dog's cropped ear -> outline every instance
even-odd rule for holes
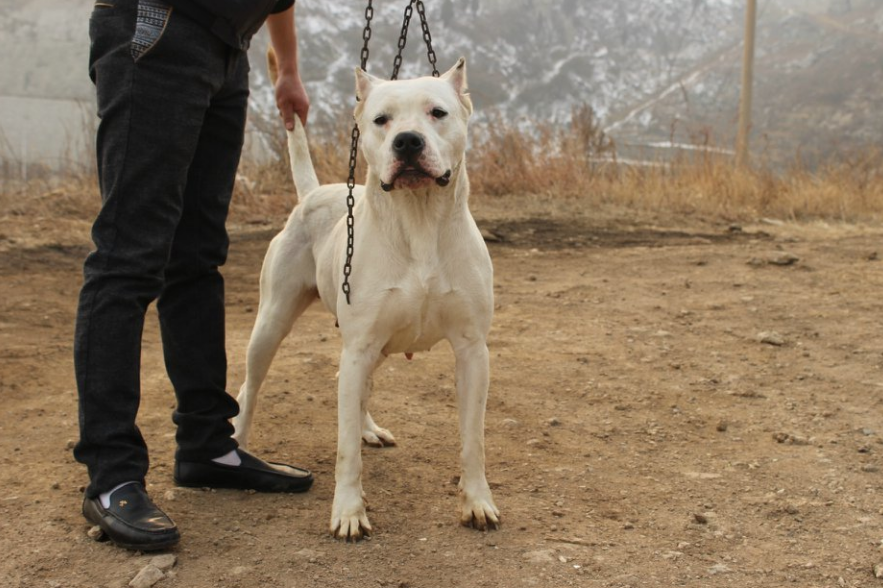
[[[469,93],[467,81],[466,62],[465,57],[460,57],[455,65],[451,69],[441,76],[441,79],[447,81],[452,85],[468,115],[472,115],[473,107]]]
[[[371,75],[366,72],[357,66],[355,70],[356,88],[356,95],[358,102],[355,111],[355,116],[358,117],[362,110],[365,102],[373,87],[382,81],[381,79]]]

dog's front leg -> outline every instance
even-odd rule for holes
[[[365,349],[354,350],[345,346],[341,356],[338,401],[338,450],[335,474],[336,482],[330,527],[331,533],[340,539],[357,541],[372,531],[367,517],[361,481],[362,462],[361,457],[362,417],[369,394],[369,379],[378,359],[376,354],[368,353]]]
[[[456,363],[456,383],[458,399],[460,432],[461,436],[461,475],[459,486],[460,520],[462,524],[482,530],[499,527],[499,511],[494,503],[485,472],[484,425],[487,396],[489,384],[489,357],[485,340],[465,342],[455,347]]]

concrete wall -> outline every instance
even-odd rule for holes
[[[84,167],[92,167],[94,159],[93,139],[97,121],[94,112],[94,104],[90,101],[30,97],[0,96],[0,158],[3,162],[2,173],[20,178],[46,171],[72,170]]]

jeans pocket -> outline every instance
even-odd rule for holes
[[[124,29],[124,22],[125,14],[117,4],[118,0],[96,0],[93,4],[93,9],[89,19],[89,37],[90,41],[88,67],[90,79],[95,83],[97,74],[95,64],[101,57],[107,55],[119,41],[120,31]]]
[[[163,35],[168,25],[172,11],[172,7],[161,0],[138,0],[135,32],[131,41],[130,48],[133,60],[137,62],[155,47]]]

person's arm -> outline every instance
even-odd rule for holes
[[[293,130],[295,112],[300,118],[302,123],[306,123],[310,102],[298,70],[297,38],[294,11],[294,4],[289,9],[269,16],[266,22],[277,61],[278,77],[275,86],[276,104],[287,130]]]

